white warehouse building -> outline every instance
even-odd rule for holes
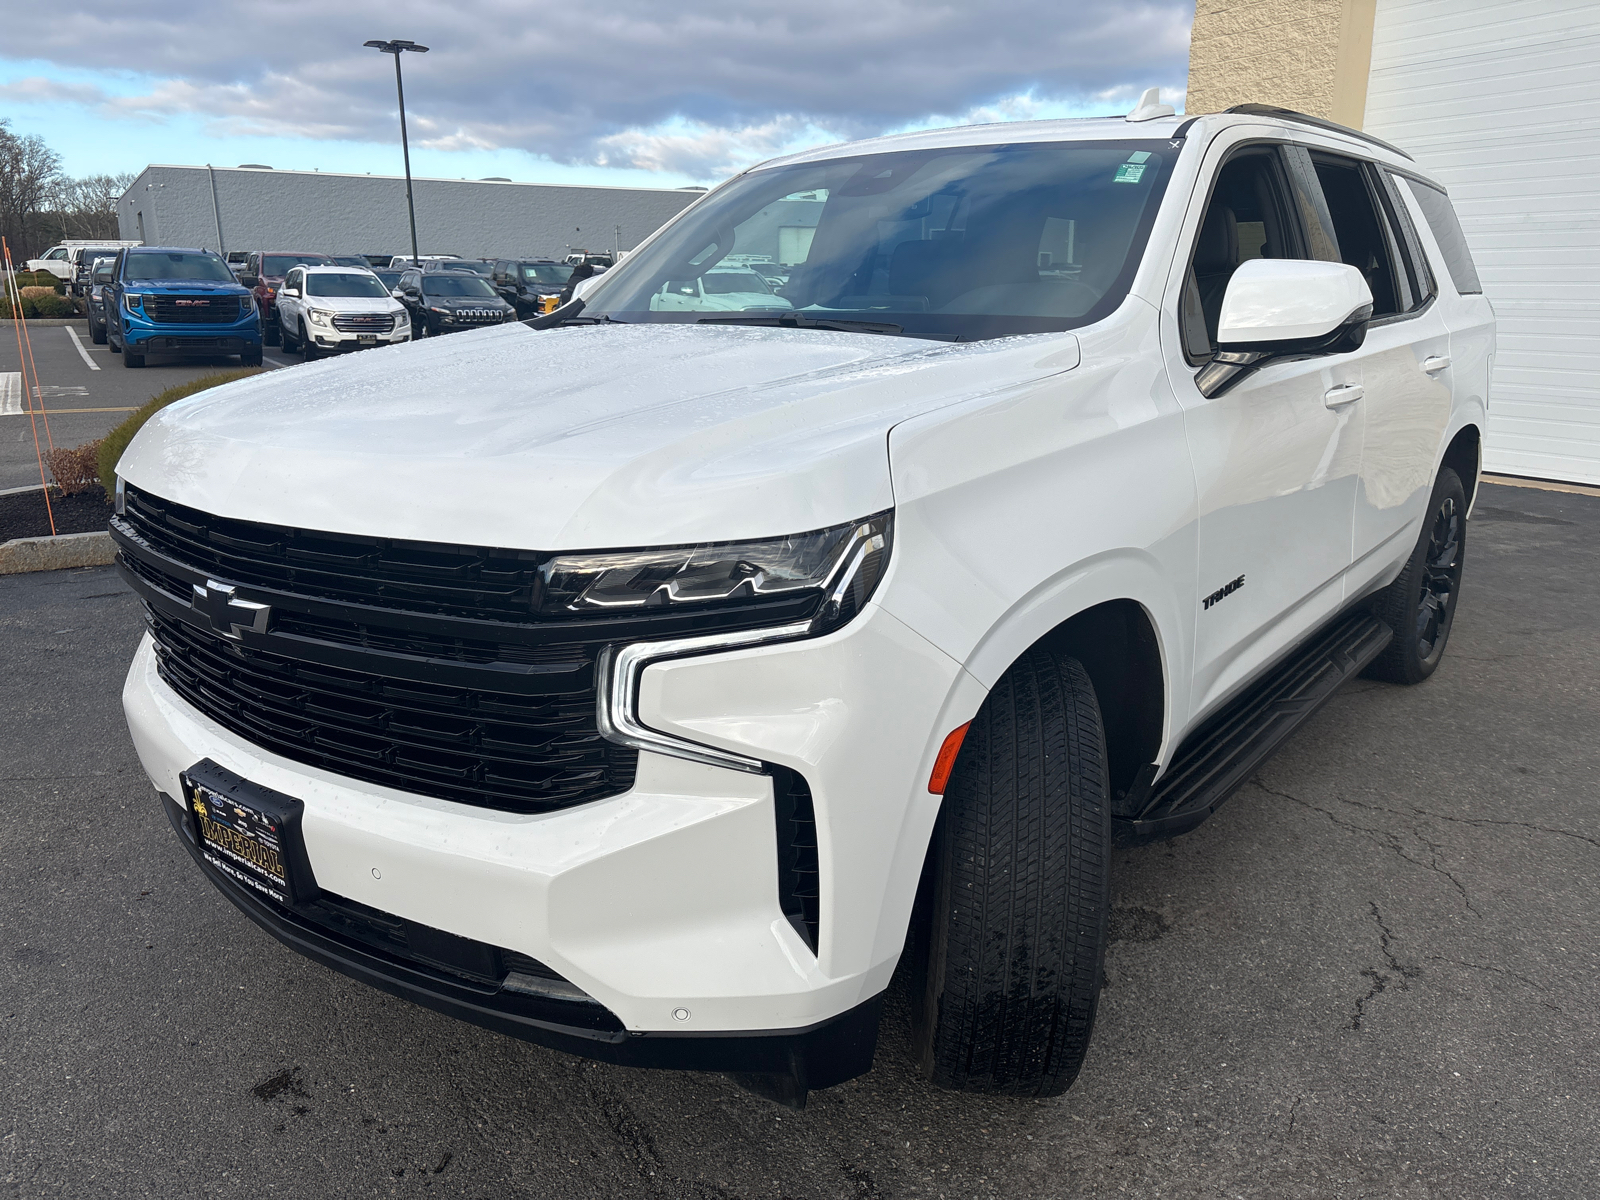
[[[267,250],[378,255],[408,254],[411,250],[404,177],[275,170],[265,167],[214,168],[209,166],[150,165],[135,180],[118,202],[119,236],[148,244],[208,248],[221,252]],[[660,189],[413,178],[419,252],[470,257],[561,258],[572,249],[629,250],[699,196],[702,189]]]

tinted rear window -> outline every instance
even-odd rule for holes
[[[1459,294],[1481,294],[1483,289],[1467,245],[1466,239],[1447,193],[1406,176],[1406,181],[1423,212],[1444,257],[1447,269]]]

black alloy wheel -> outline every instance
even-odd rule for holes
[[[1395,636],[1383,653],[1366,669],[1366,676],[1395,683],[1415,684],[1429,677],[1439,665],[1451,630],[1459,597],[1465,557],[1467,501],[1463,484],[1453,468],[1443,468],[1437,478],[1417,546],[1399,577],[1373,599],[1374,613],[1394,630]]]
[[[294,352],[296,348],[293,343],[292,335],[282,328],[280,323],[279,330],[279,340],[282,350],[286,355]]]
[[[298,323],[296,336],[304,361],[309,363],[315,361],[319,357],[318,350],[313,339],[309,334],[306,326],[303,320]]]

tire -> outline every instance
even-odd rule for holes
[[[91,343],[98,345],[103,345],[107,343],[107,331],[105,323],[101,322],[91,322],[90,329]]]
[[[289,354],[294,352],[296,348],[294,344],[292,336],[279,324],[279,342],[285,355]]]
[[[241,366],[246,367],[259,367],[263,365],[263,355],[261,349],[254,350],[240,355]]]
[[[1093,685],[1080,663],[1035,646],[1013,665],[996,685],[972,723],[949,781],[930,852],[914,951],[918,973],[913,986],[913,1042],[923,1074],[937,1085],[964,1091],[1024,1096],[1055,1096],[1070,1088],[1082,1065],[1096,1014],[1108,928],[1110,820],[1104,729]]]
[[[314,342],[308,334],[302,321],[297,327],[296,339],[305,362],[309,363],[316,361],[319,356]]]
[[[263,320],[263,337],[265,345],[278,345],[280,340],[280,329],[279,324],[274,313],[274,319],[270,321]]]
[[[145,355],[141,353],[135,353],[124,350],[123,357],[123,365],[127,368],[143,368],[145,365]]]
[[[1441,661],[1453,623],[1459,595],[1465,552],[1467,503],[1463,484],[1454,470],[1447,467],[1440,471],[1432,492],[1419,541],[1400,576],[1373,598],[1373,613],[1391,627],[1396,635],[1382,654],[1366,668],[1366,677],[1410,686],[1429,678]]]

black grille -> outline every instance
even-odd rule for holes
[[[806,780],[799,772],[772,766],[777,834],[780,905],[791,924],[814,952],[818,951],[820,926],[819,856],[813,798]]]
[[[581,690],[545,695],[520,695],[475,688],[441,685],[330,666],[243,646],[151,608],[149,614],[162,678],[191,705],[244,739],[283,756],[353,778],[469,804],[522,813],[546,811],[624,792],[632,785],[637,753],[601,738],[596,728],[592,670]]]
[[[146,312],[158,323],[231,323],[238,319],[240,313],[238,296],[180,296],[158,295],[148,297],[145,301]]]
[[[339,314],[332,318],[333,327],[342,332],[386,334],[392,331],[394,324],[393,314]]]
[[[816,609],[817,595],[708,609],[582,618],[536,611],[544,553],[338,535],[219,518],[126,487],[126,514],[110,519],[124,576],[144,600],[155,639],[161,676],[186,701],[232,732],[272,752],[349,777],[454,801],[518,813],[549,811],[618,794],[632,787],[638,752],[601,738],[596,720],[595,663],[606,645],[802,621]],[[237,587],[239,598],[271,606],[265,629],[214,625],[207,580]]]

